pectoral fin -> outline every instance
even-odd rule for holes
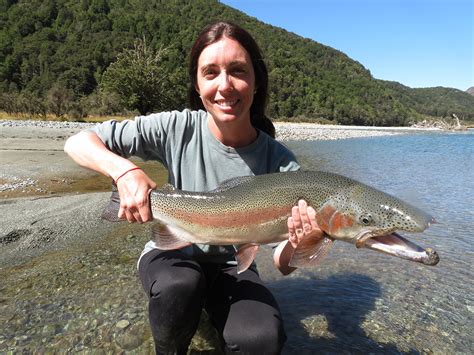
[[[166,250],[171,250],[180,249],[187,246],[193,244],[184,239],[179,237],[179,233],[171,230],[168,226],[162,224],[156,223],[152,228],[152,233],[156,244],[159,249]]]
[[[300,242],[295,250],[289,263],[289,266],[294,267],[305,267],[318,265],[322,261],[329,251],[333,243],[333,239],[327,236],[322,236],[324,237],[318,238],[311,237],[304,239]]]
[[[243,244],[245,245],[240,246],[236,254],[235,253],[235,257],[237,261],[237,273],[239,274],[247,270],[254,260],[258,251],[259,245],[257,244]]]

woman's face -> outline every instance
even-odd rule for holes
[[[251,59],[247,51],[236,41],[224,36],[222,39],[206,47],[201,53],[198,60],[197,79],[196,91],[200,94],[204,106],[209,114],[210,113],[216,122],[239,122],[245,120],[250,121],[250,110],[253,100],[255,85],[255,75]]]

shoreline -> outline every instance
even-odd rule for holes
[[[293,140],[304,140],[308,141],[315,140],[333,140],[370,137],[395,135],[418,132],[433,131],[441,131],[437,128],[425,128],[403,127],[389,127],[367,126],[326,125],[311,123],[274,122],[277,139],[284,141]]]

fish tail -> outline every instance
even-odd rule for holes
[[[118,217],[118,213],[120,208],[120,196],[117,188],[115,184],[113,184],[112,187],[112,192],[109,203],[107,205],[102,213],[101,218],[111,222],[116,222],[123,221]]]

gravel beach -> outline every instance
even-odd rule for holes
[[[87,123],[0,120],[0,205],[2,217],[0,228],[0,276],[2,280],[0,287],[0,353],[14,352],[83,351],[153,353],[153,348],[147,323],[145,297],[136,275],[136,260],[149,236],[147,226],[131,226],[125,223],[113,224],[101,221],[100,214],[109,197],[110,180],[79,167],[69,159],[63,151],[65,138],[92,125]],[[328,126],[310,124],[276,123],[277,138],[283,140],[319,140],[401,134],[407,129]],[[194,337],[194,349],[212,349],[212,343],[207,343],[213,331],[204,327],[200,330],[208,333],[206,337]],[[155,164],[144,163],[143,167],[164,184],[167,173]],[[260,268],[275,276],[269,257],[261,257]]]

